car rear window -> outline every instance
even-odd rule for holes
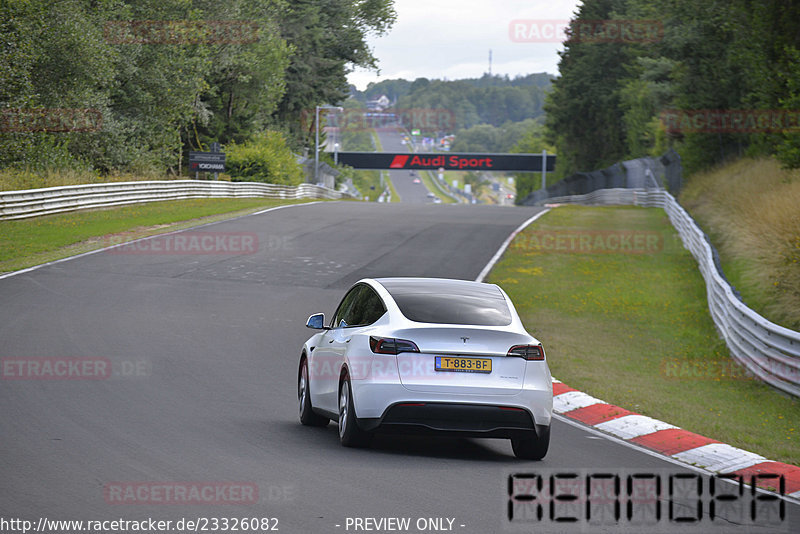
[[[428,323],[455,324],[489,326],[505,326],[511,324],[511,314],[504,296],[496,286],[463,281],[437,280],[396,280],[382,279],[380,281],[393,297],[403,315],[412,321]]]

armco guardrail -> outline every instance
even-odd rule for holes
[[[682,167],[680,157],[675,150],[671,149],[659,158],[647,157],[618,162],[602,170],[575,173],[544,189],[538,189],[530,192],[525,198],[520,200],[520,204],[531,205],[539,203],[550,198],[572,195],[585,195],[597,190],[619,188],[639,189],[644,188],[665,188],[674,194],[678,193],[682,186]]]
[[[696,259],[706,284],[709,308],[714,322],[728,346],[733,357],[757,377],[775,387],[795,396],[800,396],[800,333],[774,324],[746,306],[735,294],[733,289],[716,267],[711,246],[703,232],[691,217],[678,203],[672,195],[662,189],[602,189],[583,195],[550,198],[539,202],[551,204],[575,203],[593,205],[617,205],[622,204],[663,208],[680,236],[684,245]]]
[[[253,182],[227,182],[188,180],[168,181],[142,181],[79,185],[15,191],[0,192],[0,220],[25,218],[91,208],[96,208],[155,201],[206,198],[235,198],[258,197],[281,199],[315,198],[326,199],[351,198],[349,195],[319,186],[305,183],[297,186],[291,186]]]

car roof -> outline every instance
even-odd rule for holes
[[[492,298],[506,300],[498,285],[464,280],[437,278],[395,277],[388,278],[378,278],[374,280],[381,284],[392,296],[419,293],[434,293],[450,295],[467,295],[475,297]]]

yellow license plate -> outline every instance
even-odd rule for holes
[[[481,358],[471,358],[444,356],[435,356],[435,371],[442,371],[467,372],[487,373],[491,373],[492,369],[492,360]]]

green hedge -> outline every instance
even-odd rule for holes
[[[289,185],[297,185],[304,182],[304,174],[294,155],[288,147],[281,133],[273,131],[265,131],[255,135],[242,144],[230,143],[225,148],[227,170],[234,181],[250,181]]]

